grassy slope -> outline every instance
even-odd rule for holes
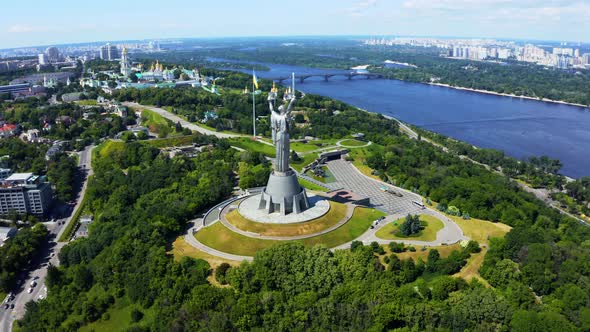
[[[154,321],[155,317],[153,310],[140,308],[142,307],[137,304],[131,304],[129,300],[125,298],[117,299],[114,305],[106,311],[108,312],[109,319],[104,320],[100,319],[97,321],[80,328],[79,331],[83,332],[98,331],[124,331],[133,326],[148,326],[150,321]],[[136,323],[131,323],[131,312],[135,307],[144,313],[142,320]]]
[[[240,138],[233,138],[229,139],[230,145],[238,147],[247,150],[261,153],[267,156],[271,157],[275,157],[276,153],[274,147],[257,141],[252,140],[251,138],[242,137]]]
[[[367,145],[367,142],[361,141],[359,141],[355,139],[347,139],[340,142],[341,145],[351,147],[357,147]]]
[[[287,224],[269,224],[254,222],[247,219],[240,215],[239,212],[235,210],[226,215],[226,219],[233,225],[242,230],[256,233],[268,236],[293,236],[313,234],[330,227],[336,224],[344,218],[346,214],[347,206],[341,203],[330,202],[330,210],[328,213],[321,217],[311,221],[303,223]]]
[[[493,237],[504,237],[504,235],[510,231],[511,227],[505,224],[501,223],[494,223],[489,221],[478,219],[473,219],[465,220],[460,217],[448,215],[463,231],[466,236],[482,244],[487,244],[489,239]]]
[[[425,221],[427,225],[423,230],[416,234],[412,236],[406,237],[401,237],[394,234],[398,231],[399,226],[404,222],[404,218],[397,220],[398,225],[395,225],[392,221],[380,229],[376,234],[377,237],[388,240],[407,240],[432,241],[436,240],[436,235],[444,226],[442,222],[438,219],[432,216],[428,215],[420,215],[420,220]]]
[[[375,150],[380,151],[384,150],[382,146],[376,144],[372,144],[371,146],[363,148],[353,149],[348,154],[354,159],[352,163],[359,171],[365,175],[377,180],[381,180],[379,177],[372,174],[373,169],[366,165],[366,158],[371,154],[370,150]]]
[[[309,190],[322,192],[326,192],[327,191],[326,189],[308,181],[304,179],[300,178],[298,178],[300,185]]]
[[[267,248],[284,241],[268,240],[264,240],[247,237],[233,232],[226,228],[220,223],[216,223],[211,226],[205,228],[201,230],[196,234],[196,238],[202,243],[208,246],[224,252],[240,255],[245,255],[252,256],[258,251]],[[347,223],[335,230],[327,234],[313,237],[307,239],[296,241],[302,243],[307,246],[312,246],[319,244],[329,247],[334,247],[353,240],[366,231],[374,220],[385,214],[375,209],[360,208],[356,208],[352,217]]]

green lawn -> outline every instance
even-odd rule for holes
[[[168,138],[148,140],[144,141],[139,141],[143,144],[147,144],[158,148],[188,145],[192,144],[194,136],[190,135],[182,136]]]
[[[346,147],[346,146],[351,147],[357,147],[364,146],[368,144],[368,142],[356,140],[357,139],[348,139],[341,141],[340,144]]]
[[[145,120],[144,125],[162,125],[166,126],[169,124],[167,119],[160,115],[154,112],[147,109],[142,109],[141,112],[141,117],[146,119]]]
[[[323,192],[327,192],[327,189],[316,184],[301,178],[298,178],[300,185],[309,190]]]
[[[333,226],[343,219],[346,215],[347,207],[345,204],[330,201],[330,210],[324,215],[316,219],[303,223],[279,224],[272,224],[255,222],[244,218],[236,209],[226,215],[227,221],[238,228],[245,231],[252,232],[268,236],[285,236],[283,237],[293,236],[313,234]]]
[[[207,227],[201,229],[196,235],[197,240],[210,247],[228,253],[239,255],[253,256],[256,252],[286,241],[270,240],[265,240],[248,237],[232,232],[219,222]],[[330,233],[296,241],[308,246],[313,246],[319,244],[323,245],[329,248],[343,244],[353,240],[363,234],[370,226],[374,220],[384,215],[384,213],[375,209],[361,208],[356,208],[352,217],[347,223]]]
[[[96,99],[89,99],[85,100],[80,100],[75,102],[79,105],[89,106],[93,106],[97,105],[97,103]]]
[[[336,148],[336,139],[329,140],[318,140],[308,141],[307,143],[299,142],[291,142],[290,145],[291,149],[297,152],[309,152],[325,148],[332,147]]]
[[[176,127],[173,122],[154,112],[146,109],[142,109],[141,117],[146,120],[142,121],[143,126],[149,128],[150,132],[154,132],[160,134],[163,132],[166,135],[181,135],[175,131]]]
[[[440,220],[430,215],[420,215],[420,220],[424,228],[420,232],[406,237],[402,236],[398,233],[398,227],[404,222],[405,218],[398,219],[394,222],[389,223],[377,231],[376,236],[382,239],[391,240],[402,240],[407,239],[423,241],[432,241],[436,240],[436,235],[444,226]],[[398,225],[395,225],[396,221]]]
[[[93,159],[97,156],[101,157],[105,157],[110,155],[115,152],[122,152],[124,149],[124,142],[119,141],[107,140],[99,145],[94,150],[95,155],[93,155]]]
[[[291,162],[290,165],[295,169],[300,172],[303,168],[312,162],[318,157],[318,153],[311,153],[300,156],[301,160],[297,162]]]
[[[250,151],[258,152],[262,153],[267,156],[271,157],[275,157],[276,153],[274,146],[269,145],[256,141],[252,140],[251,138],[245,137],[238,138],[233,138],[229,139],[230,145],[234,146]]]
[[[108,319],[101,319],[85,326],[82,327],[78,330],[82,332],[101,331],[125,331],[132,326],[145,327],[155,319],[155,314],[151,308],[147,310],[136,304],[131,304],[127,298],[123,298],[121,299],[117,299],[114,305],[106,311]],[[138,323],[131,323],[131,312],[135,307],[144,313],[144,317]]]
[[[373,171],[370,167],[365,164],[368,156],[375,152],[378,153],[383,153],[384,149],[383,146],[374,143],[369,146],[361,148],[353,149],[350,150],[349,154],[353,159],[353,164],[359,171],[365,175],[373,178],[378,180],[382,180],[378,176],[372,175],[372,171]]]

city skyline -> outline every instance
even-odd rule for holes
[[[10,2],[4,5],[4,12],[13,14],[3,18],[0,28],[0,48],[10,48],[91,42],[95,41],[219,37],[295,36],[323,35],[328,36],[353,35],[448,36],[470,38],[489,38],[588,42],[586,32],[590,27],[590,4],[582,1],[544,0],[540,1],[478,0],[404,0],[387,2],[376,0],[354,0],[313,2],[309,0],[303,0],[296,3],[283,3],[279,6],[269,0],[264,0],[235,3],[230,1],[204,2],[173,1],[162,4],[152,0],[143,2],[141,8],[135,4],[107,0],[96,3],[81,3],[68,0],[58,7],[41,2],[35,4]]]

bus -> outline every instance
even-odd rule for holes
[[[418,205],[421,209],[425,209],[425,205],[422,202],[422,201],[415,200],[411,202],[415,203],[414,204]]]

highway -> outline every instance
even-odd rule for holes
[[[25,304],[32,300],[36,301],[47,296],[47,289],[45,285],[45,280],[47,273],[47,269],[50,264],[55,266],[59,265],[58,255],[61,249],[68,242],[56,242],[67,227],[70,222],[75,211],[79,208],[86,191],[89,176],[92,174],[91,160],[92,150],[95,146],[89,146],[79,153],[79,166],[82,177],[77,180],[81,181],[81,189],[76,198],[75,208],[67,207],[64,212],[57,212],[62,216],[55,218],[55,222],[49,222],[43,223],[47,226],[49,233],[49,243],[43,248],[39,257],[32,262],[33,269],[21,277],[22,283],[16,292],[14,300],[10,301],[8,305],[14,305],[14,308],[5,309],[6,299],[2,304],[0,311],[0,331],[11,331],[15,320],[22,318],[25,312]],[[27,293],[33,280],[37,283],[31,293]],[[65,216],[60,214],[65,213]]]

